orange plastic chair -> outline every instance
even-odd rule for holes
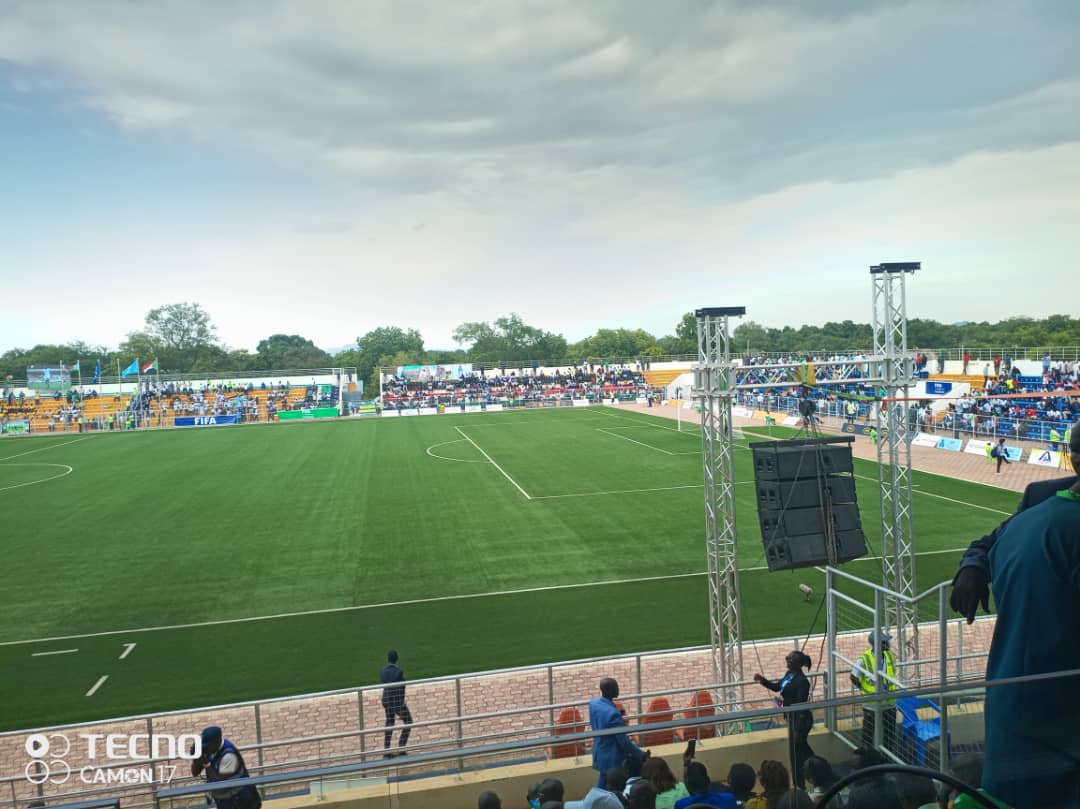
[[[700,719],[716,715],[715,704],[710,694],[704,690],[698,690],[693,696],[688,707],[684,713],[684,719]],[[716,734],[715,725],[709,724],[686,729],[682,734],[683,740],[715,738]]]
[[[650,702],[646,711],[646,715],[641,718],[641,724],[668,722],[674,720],[674,713],[668,699],[664,697],[657,697]],[[650,747],[674,743],[678,740],[674,730],[669,729],[661,731],[655,731],[641,734],[640,746],[645,747]]]
[[[553,732],[555,736],[584,732],[586,727],[579,711],[574,708],[567,707],[562,709],[556,721]],[[549,749],[549,757],[553,759],[581,757],[585,755],[586,747],[584,742],[579,741],[554,746]]]

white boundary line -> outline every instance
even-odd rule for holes
[[[121,660],[125,659],[136,647],[137,643],[132,642],[124,644],[125,648],[123,652],[118,659]]]
[[[74,472],[73,467],[65,464],[39,463],[11,464],[5,464],[0,461],[0,467],[5,466],[19,467],[40,466],[47,466],[63,468],[68,471],[42,479],[0,487],[0,492],[44,483],[64,477]]]
[[[638,441],[627,436],[620,435],[603,428],[593,428],[597,431],[613,437],[619,438],[636,444],[665,454],[671,456],[683,453],[676,453],[656,447],[646,443]]]
[[[458,459],[440,455],[431,451],[434,449],[441,446],[459,443],[467,439],[457,439],[451,441],[441,442],[427,447],[425,451],[427,455],[436,458],[451,461],[470,463],[482,463],[485,461],[474,459]]]
[[[522,487],[477,444],[465,433],[459,427],[455,426],[455,430],[461,434],[463,438],[471,443],[478,451],[482,453],[495,468],[528,500],[533,499]]]
[[[59,443],[55,443],[48,446],[0,458],[0,463],[11,459],[68,445],[91,439],[96,436],[85,436],[85,437]]]
[[[31,657],[47,656],[74,653],[79,651],[76,647],[71,649],[67,649],[32,653]]]
[[[429,597],[399,601],[272,614],[268,615],[177,624],[32,639],[0,642],[0,647],[4,647],[70,640],[214,626],[318,615],[359,611],[392,607],[527,594],[682,579],[706,576],[708,571],[695,572],[612,580],[601,580],[578,583],[540,586],[510,590]],[[924,556],[951,553],[961,553],[965,548],[919,552],[915,556]],[[767,570],[767,566],[740,568],[740,572],[753,572]],[[880,557],[862,557],[859,561],[880,560]]]
[[[89,697],[93,696],[100,687],[107,680],[109,675],[102,675],[99,679],[90,689],[85,696]]]
[[[694,484],[662,487],[621,490],[576,493],[549,495],[536,495],[531,498],[535,500],[546,499],[575,498],[582,497],[636,493],[640,493],[697,488],[701,488],[704,483],[698,483]]]

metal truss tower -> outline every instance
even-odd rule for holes
[[[700,405],[710,612],[711,641],[715,679],[723,689],[721,701],[728,710],[737,710],[741,705],[734,685],[743,678],[740,596],[737,558],[732,431],[732,404],[735,394],[736,379],[730,353],[729,317],[745,315],[745,307],[702,308],[696,311],[697,325],[698,361],[694,368],[693,396]]]
[[[878,436],[877,449],[882,535],[882,563],[883,585],[893,592],[911,599],[916,593],[916,565],[912,519],[911,443],[917,422],[911,418],[908,391],[914,383],[914,358],[907,348],[906,277],[921,268],[920,262],[884,263],[870,267],[873,286],[873,333],[874,365],[872,375],[880,379],[883,391],[883,403],[876,415]],[[891,597],[885,604],[886,623],[895,630],[894,647],[901,658],[918,659],[918,616],[911,602]]]

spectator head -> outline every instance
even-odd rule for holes
[[[752,766],[744,763],[736,763],[731,766],[728,775],[728,784],[737,801],[746,801],[752,794],[756,784],[757,776]]]
[[[628,805],[629,809],[655,809],[657,792],[654,786],[648,780],[642,779],[635,782],[630,789],[628,799]]]
[[[619,695],[619,684],[614,678],[606,677],[600,681],[599,686],[601,694],[604,698],[615,700]]]
[[[218,751],[222,745],[223,735],[222,729],[217,726],[207,726],[201,733],[201,739],[202,753],[204,757],[212,755]]]
[[[882,649],[888,649],[891,643],[891,636],[883,632],[880,635],[880,644]],[[875,632],[871,632],[868,636],[868,643],[871,647],[875,647],[875,641],[878,636]]]
[[[478,809],[501,809],[501,801],[497,793],[489,790],[486,790],[480,793],[478,800]]]
[[[903,809],[915,809],[937,801],[937,791],[932,780],[925,777],[903,773],[896,776],[895,780],[898,799]]]
[[[554,778],[545,778],[539,785],[538,798],[541,804],[554,801],[562,802],[564,798],[564,786],[560,779]]]
[[[805,790],[797,789],[790,789],[785,793],[781,797],[778,804],[778,809],[813,809],[814,802]]]
[[[529,785],[526,798],[529,805],[535,809],[539,809],[541,802],[540,798],[541,782],[534,782]]]
[[[803,652],[798,650],[794,650],[786,656],[785,660],[789,671],[795,672],[811,668],[812,664],[811,658]]]
[[[772,793],[786,791],[790,786],[790,777],[787,769],[781,762],[773,760],[764,760],[758,774],[759,779],[763,788],[766,793]]]
[[[394,664],[398,661],[398,652],[395,650],[390,650],[387,654],[387,659],[389,663]]]
[[[605,788],[609,791],[621,794],[625,789],[628,778],[626,771],[620,767],[614,767],[606,771],[605,776]]]
[[[827,760],[817,756],[811,756],[804,762],[803,771],[804,779],[813,786],[820,788],[826,788],[833,783],[835,779],[831,765]]]
[[[706,767],[703,763],[696,761],[692,761],[687,767],[685,773],[685,782],[687,789],[691,795],[705,793],[709,791],[711,781]]]
[[[674,789],[678,782],[666,761],[662,758],[656,757],[651,757],[645,761],[642,770],[642,776],[652,784],[658,794]]]
[[[1080,420],[1072,426],[1070,432],[1069,447],[1073,469],[1080,470]]]

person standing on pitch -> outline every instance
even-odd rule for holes
[[[396,717],[401,717],[404,726],[399,737],[399,748],[403,748],[407,745],[411,730],[412,719],[411,714],[405,702],[405,678],[403,670],[397,665],[398,655],[397,650],[389,650],[387,657],[388,662],[381,670],[380,679],[384,686],[381,699],[385,714],[384,749],[389,750],[391,743]],[[404,755],[404,749],[399,749],[398,755]],[[396,754],[386,753],[385,758]]]

